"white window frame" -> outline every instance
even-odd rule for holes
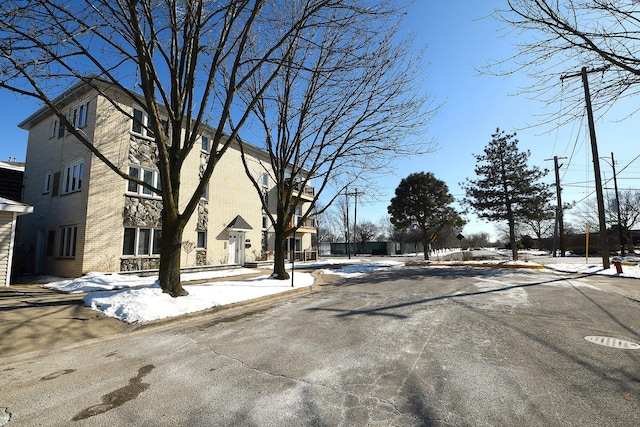
[[[51,122],[50,135],[50,139],[56,138],[58,133],[59,119],[55,114],[52,118]]]
[[[43,189],[43,194],[48,194],[51,190],[53,175],[51,171],[47,171],[45,174],[44,184]]]
[[[201,200],[209,201],[209,184],[208,182],[205,186],[205,188],[201,196]]]
[[[142,180],[150,184],[160,190],[161,188],[161,181],[159,171],[150,168],[146,168],[136,165],[129,165],[129,174],[133,176],[132,170],[137,170],[137,178]],[[127,193],[150,197],[159,198],[162,196],[132,181],[127,181]],[[132,190],[133,186],[135,186],[135,190]],[[146,178],[148,177],[152,178],[149,180]]]
[[[63,179],[61,185],[61,194],[68,194],[81,191],[82,187],[83,172],[84,166],[84,160],[78,160],[68,165],[64,168]]]
[[[264,188],[268,188],[269,182],[269,174],[266,172],[265,171],[262,175],[262,185]]]
[[[59,236],[58,257],[63,258],[75,258],[76,251],[77,235],[77,225],[72,225],[68,226],[63,226],[59,228]]]
[[[139,256],[155,256],[160,254],[160,241],[156,242],[157,233],[160,233],[159,239],[161,239],[161,235],[162,229],[157,229],[145,227],[125,227],[123,231],[122,248],[122,256],[126,257]],[[125,254],[124,238],[125,238],[127,229],[134,230],[133,254]],[[148,251],[140,250],[141,238],[141,234],[149,233],[147,243],[148,247]]]
[[[205,231],[197,231],[196,245],[196,249],[206,249],[207,247],[207,232]],[[201,235],[202,237],[202,245],[200,244],[201,242]]]
[[[134,107],[133,110],[132,118],[131,133],[144,137],[152,139],[155,138],[155,135],[149,124],[149,116],[143,109]],[[169,135],[169,123],[167,119],[161,119],[161,124],[164,129],[166,135]],[[141,115],[140,122],[140,131],[135,130],[134,128],[136,124],[136,111]]]
[[[210,140],[208,136],[202,135],[201,138],[201,150],[207,152],[209,152],[210,148]]]
[[[72,109],[71,114],[71,121],[75,129],[80,129],[86,127],[88,123],[88,114],[90,103],[90,101],[84,101]]]

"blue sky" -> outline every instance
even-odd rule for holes
[[[405,23],[405,31],[417,33],[417,49],[427,44],[428,75],[426,82],[427,88],[438,100],[447,102],[434,118],[425,138],[434,138],[440,147],[437,152],[398,161],[396,167],[397,173],[379,180],[382,196],[378,201],[359,198],[358,219],[376,221],[386,215],[386,209],[401,178],[413,172],[428,171],[447,183],[452,194],[459,200],[465,195],[458,184],[468,178],[473,178],[474,154],[480,154],[497,127],[509,132],[517,129],[520,149],[531,149],[530,164],[552,170],[553,162],[544,160],[556,156],[572,158],[560,161],[564,164],[560,174],[563,187],[563,202],[579,201],[594,192],[590,148],[586,123],[571,124],[556,131],[549,126],[527,127],[538,123],[540,114],[550,113],[541,102],[517,94],[519,89],[532,83],[523,75],[514,75],[507,78],[479,74],[476,68],[482,68],[488,61],[508,58],[514,54],[513,40],[501,29],[503,25],[488,15],[503,2],[497,0],[473,1],[456,0],[447,2],[418,0],[410,7]],[[630,101],[619,105],[595,123],[600,157],[609,157],[612,151],[616,158],[620,189],[640,189],[640,159],[628,165],[640,152],[635,138],[638,133],[637,116],[620,121],[630,113],[634,103]],[[39,108],[38,102],[20,97],[6,91],[0,91],[0,104],[4,106],[0,121],[3,131],[0,141],[0,160],[5,161],[13,156],[19,161],[25,161],[27,134],[16,125]],[[470,216],[463,233],[468,234],[484,231],[496,236],[493,226]],[[603,180],[611,178],[611,167],[602,161]],[[555,180],[551,171],[546,180],[550,183]],[[572,220],[569,212],[567,220]]]

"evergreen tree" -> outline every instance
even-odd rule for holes
[[[451,205],[454,200],[445,183],[437,178],[431,173],[420,172],[411,174],[406,178],[402,179],[395,191],[395,196],[387,210],[391,217],[391,221],[397,229],[405,229],[416,228],[420,229],[425,259],[429,259],[428,250],[429,234],[435,234],[446,226],[462,226],[464,221]]]
[[[516,225],[519,221],[536,219],[539,215],[539,207],[544,205],[540,200],[549,200],[552,196],[549,185],[538,181],[546,175],[548,170],[540,170],[537,166],[530,167],[526,164],[530,156],[530,151],[519,151],[517,144],[516,134],[507,134],[498,128],[492,136],[492,140],[484,150],[484,154],[474,156],[476,160],[476,166],[474,170],[477,178],[473,180],[467,178],[465,182],[461,184],[467,194],[463,202],[470,207],[479,217],[493,221],[507,221],[509,230],[509,239],[514,261],[518,259],[516,240]]]

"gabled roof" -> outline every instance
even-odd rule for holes
[[[18,202],[8,199],[0,197],[0,211],[9,212],[15,212],[19,214],[19,215],[33,213],[33,206]]]
[[[240,231],[246,231],[254,229],[239,215],[238,215],[228,224],[227,229],[231,230]]]

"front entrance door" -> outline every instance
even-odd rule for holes
[[[295,260],[301,260],[301,239],[297,237],[288,237],[287,240],[287,255],[286,259],[290,261],[292,260],[292,256],[295,256]]]
[[[244,232],[229,232],[229,245],[228,264],[235,264],[244,265]]]
[[[34,265],[34,274],[41,274],[43,271],[44,258],[45,250],[46,239],[45,230],[38,228],[36,236],[36,243]]]

